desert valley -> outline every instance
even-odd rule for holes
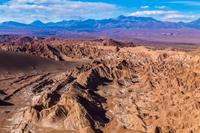
[[[187,48],[179,46],[168,48],[137,45],[130,43],[121,42],[110,39],[80,40],[71,40],[62,38],[5,35],[1,36],[0,53],[0,119],[0,132],[5,133],[9,132],[16,133],[99,133],[103,132],[108,133],[196,133],[200,132],[200,89],[200,58],[198,46],[191,48]]]

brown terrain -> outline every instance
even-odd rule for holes
[[[112,40],[68,40],[56,38],[24,37],[14,36],[1,36],[0,43],[0,129],[0,133],[106,133],[200,133],[200,57],[199,50],[195,48],[178,47],[176,46],[170,48],[162,47],[161,48],[150,46],[139,46],[132,43],[125,43]]]

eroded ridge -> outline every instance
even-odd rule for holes
[[[166,49],[160,50],[154,50],[143,47],[123,47],[119,45],[107,45],[100,41],[83,41],[81,44],[76,41],[70,41],[63,44],[58,40],[51,41],[51,45],[47,44],[40,45],[46,52],[39,52],[38,47],[25,45],[16,46],[11,50],[22,49],[20,52],[33,53],[43,57],[55,60],[79,62],[79,65],[65,71],[44,73],[45,74],[22,74],[17,77],[13,77],[8,75],[1,76],[0,83],[0,93],[1,117],[3,117],[1,129],[6,132],[21,133],[52,133],[56,132],[61,133],[67,132],[88,133],[92,132],[119,133],[160,133],[164,132],[177,133],[183,133],[185,132],[196,133],[200,132],[200,68],[200,57],[192,52],[186,52]],[[4,45],[4,50],[10,50],[8,49]],[[47,53],[48,56],[39,53]],[[33,50],[26,49],[28,46]]]

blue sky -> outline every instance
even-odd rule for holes
[[[185,21],[185,22],[194,20],[200,18],[200,0],[0,0],[0,22],[7,21],[16,21],[20,22],[29,23],[35,20],[40,20],[44,22],[54,21],[54,22],[58,21],[74,19],[89,19],[87,18],[98,19],[111,18],[116,17],[120,15],[133,16],[142,16],[153,17],[159,20],[168,21]]]

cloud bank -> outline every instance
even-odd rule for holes
[[[158,5],[160,6],[145,4],[143,4],[138,7],[133,5],[133,7],[121,7],[119,3],[115,2],[110,3],[102,2],[88,2],[81,0],[3,0],[4,2],[0,4],[0,22],[9,21],[16,21],[26,23],[30,23],[35,20],[40,20],[44,22],[55,22],[64,20],[79,19],[100,19],[111,18],[116,17],[120,15],[128,15],[135,16],[152,17],[160,20],[169,21],[190,21],[198,18],[199,17],[198,13],[191,13],[187,11],[184,12],[178,9],[181,7],[173,9],[169,7],[165,4],[161,2]],[[200,2],[188,1],[175,1],[166,3],[171,5],[174,4],[192,6],[200,5]]]
[[[197,18],[198,17],[194,15],[184,14],[178,11],[170,10],[145,10],[141,11],[137,11],[130,14],[130,16],[140,16],[151,17],[158,18],[165,21],[171,21],[175,22],[184,21],[190,21]]]
[[[0,16],[4,16],[0,18],[0,22],[10,20],[28,23],[38,19],[45,22],[54,21],[58,21],[70,19],[85,19],[89,18],[102,19],[106,17],[113,17],[119,14],[121,9],[117,6],[113,4],[111,4],[100,2],[83,2],[79,1],[63,0],[10,0],[10,1],[1,5],[0,6]]]

